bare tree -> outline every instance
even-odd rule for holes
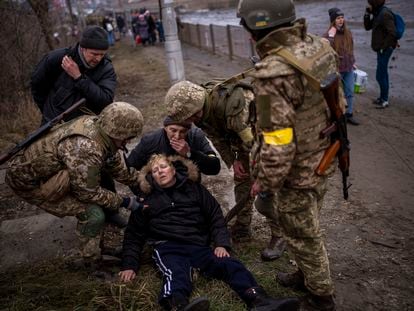
[[[36,15],[45,38],[46,43],[50,50],[54,50],[54,44],[52,32],[52,29],[49,17],[49,4],[48,0],[27,0],[30,5],[32,9]]]
[[[69,12],[72,25],[72,30],[77,24],[77,22],[74,16],[72,6],[71,0],[66,0],[66,4],[68,8]]]

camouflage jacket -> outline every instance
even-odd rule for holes
[[[202,122],[195,124],[203,129],[219,153],[226,165],[230,168],[237,157],[237,153],[243,153],[248,155],[251,147],[252,139],[251,129],[248,123],[249,106],[250,102],[254,100],[254,95],[251,89],[247,84],[243,87],[244,83],[235,83],[214,89],[213,92],[213,86],[219,81],[212,81],[202,86],[207,89],[208,93],[207,101],[204,106]]]
[[[329,74],[338,71],[336,54],[330,46],[327,40],[306,33],[305,21],[301,18],[292,27],[277,29],[258,42],[256,48],[262,62],[255,64],[256,70],[251,73],[256,97],[256,133],[255,142],[252,152],[252,174],[258,180],[262,191],[276,192],[283,186],[302,189],[316,187],[321,181],[321,177],[315,174],[315,170],[329,144],[329,138],[319,138],[319,132],[328,125],[330,114],[325,100],[322,93],[311,88],[303,74],[292,66],[283,58],[274,53],[275,49],[281,46],[287,49],[298,59],[308,63],[308,71],[320,81]]]
[[[128,169],[123,156],[115,147],[110,139],[100,128],[97,124],[97,117],[83,116],[55,127],[46,135],[29,146],[22,155],[17,156],[12,162],[7,174],[7,182],[14,189],[21,191],[29,191],[39,187],[51,177],[61,170],[68,170],[70,179],[70,191],[77,199],[83,202],[96,204],[106,208],[117,209],[123,200],[119,195],[100,186],[100,172],[104,169],[118,181],[130,185],[137,185],[138,173],[133,169]]]

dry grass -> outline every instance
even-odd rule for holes
[[[5,150],[13,146],[24,138],[38,127],[40,123],[41,117],[40,111],[31,100],[29,100],[27,96],[21,96],[22,99],[20,103],[12,106],[5,103],[0,104],[0,150]]]
[[[22,311],[27,310],[115,310],[148,311],[159,310],[157,299],[161,283],[161,278],[155,268],[150,264],[143,265],[136,280],[128,284],[120,283],[116,277],[118,269],[117,267],[108,267],[104,269],[114,276],[111,281],[103,281],[91,276],[90,272],[83,270],[71,271],[62,260],[54,260],[37,265],[27,266],[0,276],[0,310]],[[237,257],[241,259],[254,275],[260,284],[273,296],[290,296],[299,294],[279,287],[274,280],[275,270],[285,270],[289,260],[286,256],[274,262],[263,262],[258,259],[259,252],[265,243],[258,241],[254,243],[246,243],[236,248]],[[223,282],[196,275],[194,279],[193,297],[207,296],[211,303],[211,311],[227,310],[238,311],[245,310],[245,306],[233,291]]]

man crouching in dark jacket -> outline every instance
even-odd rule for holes
[[[43,114],[42,125],[67,109],[77,101],[82,98],[86,98],[86,107],[94,113],[98,114],[108,105],[113,102],[115,88],[116,86],[116,75],[110,59],[106,54],[109,46],[106,31],[102,28],[98,26],[89,26],[83,32],[80,42],[74,47],[56,49],[45,55],[36,67],[31,78],[31,91],[35,102]],[[65,122],[83,114],[79,109],[65,118]]]
[[[163,283],[159,297],[159,303],[166,310],[209,310],[209,302],[207,298],[201,297],[189,303],[189,299],[192,290],[191,277],[191,268],[199,269],[203,275],[222,280],[228,284],[251,309],[258,310],[295,310],[298,300],[294,298],[276,299],[269,297],[263,289],[257,283],[253,276],[240,261],[229,256],[230,240],[221,209],[219,204],[207,189],[198,182],[198,172],[196,167],[191,161],[177,156],[168,158],[163,155],[153,155],[148,164],[140,173],[140,186],[143,193],[142,209],[132,213],[125,234],[123,248],[122,270],[119,274],[122,281],[126,282],[134,279],[138,270],[140,254],[145,242],[155,247],[153,257],[159,270],[163,275]],[[214,251],[209,247],[212,242],[214,246]]]

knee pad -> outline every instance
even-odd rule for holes
[[[90,237],[95,237],[99,235],[105,224],[105,215],[102,208],[97,205],[92,205],[87,208],[85,212],[78,216],[79,221],[78,224],[78,228],[77,228],[81,235],[84,235]]]

